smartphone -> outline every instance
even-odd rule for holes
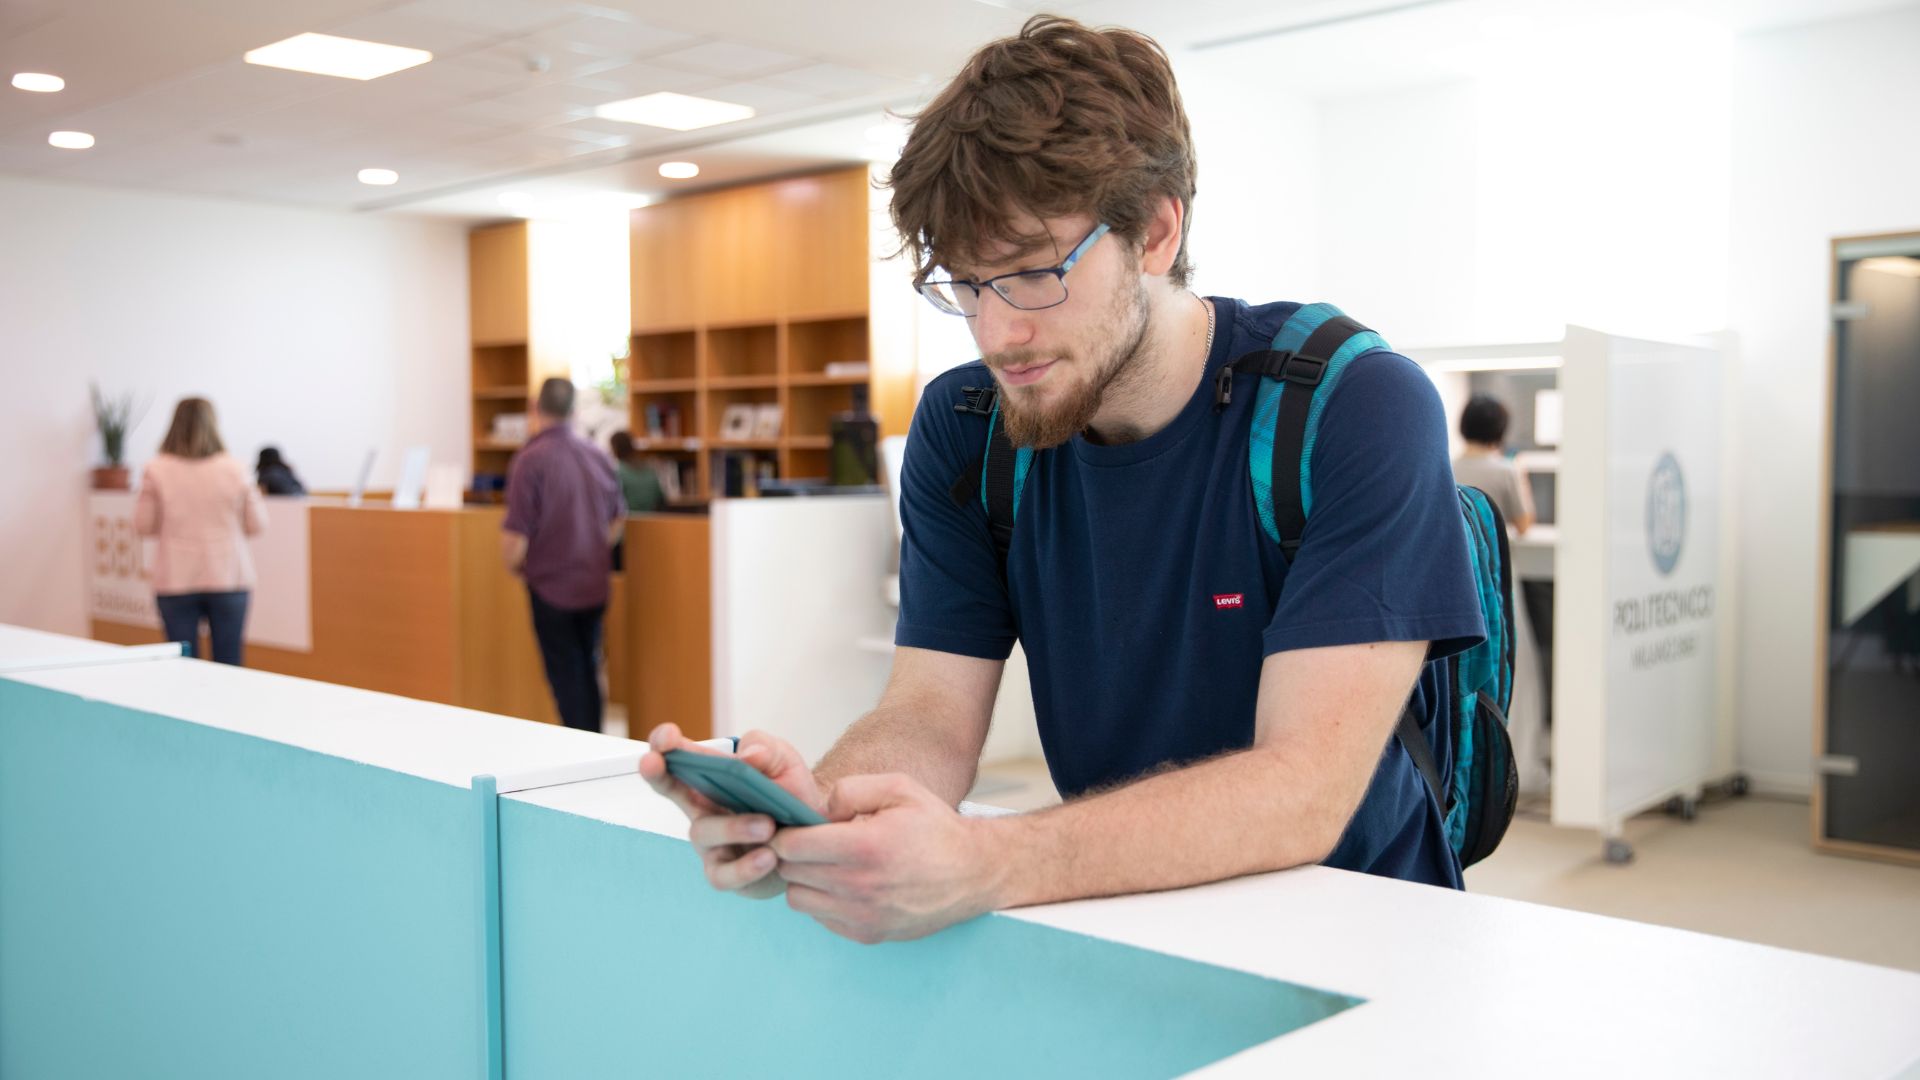
[[[670,749],[664,756],[669,774],[722,807],[737,813],[764,813],[781,826],[805,826],[827,824],[827,819],[741,758]]]

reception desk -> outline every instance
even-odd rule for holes
[[[838,938],[778,903],[754,903],[706,889],[677,812],[632,775],[639,748],[623,740],[270,674],[178,659],[46,669],[0,676],[0,1075],[98,1077],[982,1076],[1691,1075],[1890,1077],[1920,1069],[1920,975],[1567,911],[1312,867],[1159,894],[1060,904],[987,916],[916,942],[865,947]]]
[[[280,550],[256,559],[264,564],[251,609],[246,664],[252,668],[556,724],[523,584],[504,570],[498,549],[503,508],[395,510],[384,506],[351,507],[328,501],[269,500],[270,530],[289,519],[304,527],[298,562]],[[609,700],[632,708],[633,674],[639,675],[651,712],[703,718],[708,715],[707,625],[704,598],[686,595],[685,584],[706,579],[704,518],[642,514],[627,520],[628,562],[649,601],[642,609],[628,609],[628,574],[615,574],[604,631]],[[143,582],[134,580],[131,597],[90,619],[91,637],[107,643],[136,644],[163,641]],[[303,612],[304,624],[288,628],[287,610]],[[93,593],[101,595],[97,566]]]

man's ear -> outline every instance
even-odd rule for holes
[[[1183,219],[1183,208],[1180,200],[1172,196],[1162,196],[1158,200],[1154,215],[1148,223],[1140,264],[1142,273],[1163,277],[1169,273],[1181,248]]]

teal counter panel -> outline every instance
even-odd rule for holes
[[[506,1076],[542,1078],[740,1076],[939,1077],[1094,1076],[1114,1079],[1178,1075],[1350,1008],[1357,999],[1003,917],[989,916],[917,942],[866,947],[836,937],[781,904],[716,896],[705,885],[689,847],[679,840],[505,799],[500,804]]]
[[[474,1077],[482,1072],[484,1047],[473,804],[467,790],[229,732],[0,679],[0,1076],[76,1079],[169,1076],[206,1078]]]

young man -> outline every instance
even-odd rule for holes
[[[1328,400],[1313,458],[1312,516],[1292,564],[1259,527],[1249,487],[1252,375],[1218,408],[1214,376],[1235,357],[1266,348],[1291,305],[1258,306],[1192,294],[1184,245],[1196,173],[1187,124],[1165,55],[1146,37],[1042,16],[978,54],[918,119],[892,177],[894,219],[920,272],[916,283],[936,306],[967,319],[983,358],[932,383],[912,425],[903,478],[902,597],[895,664],[883,699],[810,771],[786,742],[755,732],[738,753],[834,822],[776,833],[766,816],[726,814],[667,776],[659,752],[644,756],[640,773],[684,808],[711,884],[757,898],[785,892],[789,906],[860,942],[913,938],[998,907],[1171,888],[1316,862],[1457,888],[1461,880],[1432,794],[1392,732],[1408,695],[1430,722],[1445,692],[1443,658],[1483,635],[1436,392],[1409,360],[1380,351],[1353,362]],[[961,817],[954,808],[972,785],[1004,659],[1016,637],[1026,648],[1043,745],[1064,806],[992,820]],[[955,411],[962,390],[993,378],[1013,441],[1037,448],[1004,569],[977,494],[952,489],[983,456],[985,424]],[[651,737],[655,752],[688,745],[666,725]],[[1257,223],[1285,242],[1285,215]]]
[[[574,407],[574,386],[566,379],[549,378],[542,384],[536,405],[541,428],[514,458],[507,477],[507,512],[502,528],[502,554],[508,570],[526,581],[535,632],[558,712],[565,726],[598,732],[601,728],[602,698],[599,682],[601,626],[610,593],[611,545],[621,537],[625,512],[611,459],[573,432],[567,421]]]

